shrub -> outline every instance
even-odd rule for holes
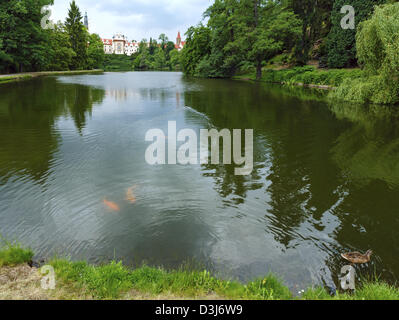
[[[290,69],[282,70],[266,70],[262,78],[263,81],[273,83],[273,82],[280,83],[294,84],[297,83],[321,85],[325,85],[336,86],[340,85],[345,79],[356,79],[362,77],[364,73],[362,70],[354,69],[341,69],[321,70],[317,70],[311,66],[307,66],[303,67],[298,67]]]

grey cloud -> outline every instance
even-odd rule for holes
[[[146,38],[151,36],[156,37],[160,34],[150,34],[150,32],[165,32],[176,33],[179,29],[183,34],[189,26],[197,24],[202,19],[202,14],[207,7],[211,5],[212,0],[156,0],[152,1],[146,0],[75,0],[82,11],[88,11],[91,26],[100,33],[111,33],[119,31],[126,33],[129,37],[133,37],[137,39]],[[55,0],[55,9],[60,10],[64,7],[68,6],[69,1],[62,6],[57,4],[62,0]],[[175,37],[175,34],[168,34],[169,37]],[[108,21],[100,21],[106,19]]]

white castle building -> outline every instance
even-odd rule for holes
[[[140,43],[134,42],[129,42],[127,37],[121,33],[117,33],[110,39],[102,39],[104,46],[104,50],[105,54],[112,54],[125,55],[130,56],[138,52]],[[176,41],[175,47],[178,51],[182,50],[186,42],[182,41],[181,36],[179,31]]]
[[[127,38],[127,37],[120,33],[118,33],[114,35],[112,39],[102,39],[104,46],[104,50],[105,54],[111,54],[126,55],[130,56],[137,52],[139,49],[139,43],[133,42],[129,42]]]

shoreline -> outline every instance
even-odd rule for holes
[[[205,270],[194,270],[184,267],[174,270],[145,266],[130,268],[119,262],[114,261],[110,263],[96,266],[84,262],[72,262],[68,260],[55,258],[46,262],[46,267],[50,266],[54,272],[55,290],[46,290],[41,287],[41,281],[45,275],[41,274],[39,266],[31,261],[34,255],[33,250],[21,248],[18,244],[5,243],[0,245],[0,300],[151,300],[297,300],[399,300],[399,288],[377,281],[370,282],[364,280],[357,283],[357,290],[352,293],[337,293],[332,295],[322,286],[309,288],[295,296],[281,279],[272,274],[245,284],[232,280],[221,280],[215,277]]]
[[[53,71],[31,72],[24,73],[6,74],[0,74],[0,85],[2,84],[20,81],[29,80],[35,78],[47,76],[51,76],[72,75],[81,74],[98,73],[102,73],[105,71],[101,69],[96,69],[94,70],[86,70],[64,71]]]
[[[235,75],[231,78],[234,80],[241,80],[282,85],[287,86],[293,86],[330,91],[336,91],[345,78],[357,78],[362,71],[359,69],[319,69],[313,66],[309,65],[308,66],[298,67],[293,67],[278,69],[264,69],[260,80],[257,80],[254,72],[239,75]]]
[[[234,76],[232,79],[235,80],[243,81],[247,81],[263,83],[267,83],[280,85],[285,86],[295,86],[308,88],[324,90],[329,91],[335,90],[338,88],[337,87],[326,85],[309,84],[299,83],[279,82],[272,82],[261,80],[252,79],[247,77]]]

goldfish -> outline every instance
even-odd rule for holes
[[[110,210],[115,211],[120,211],[120,206],[119,208],[118,204],[114,203],[115,202],[107,201],[105,198],[103,201],[104,205],[110,209]]]
[[[135,190],[137,186],[132,186],[134,187],[129,188],[126,193],[126,201],[130,202],[131,204],[135,204],[137,200],[135,195],[134,194],[134,190]]]

